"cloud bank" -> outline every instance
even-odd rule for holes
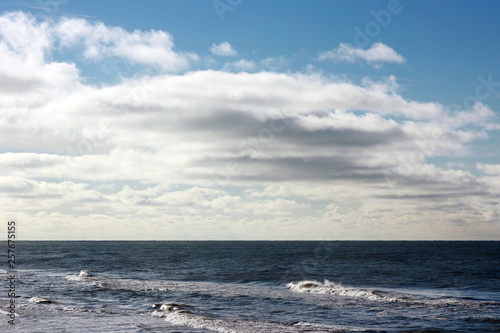
[[[454,110],[434,101],[420,102],[407,99],[400,94],[397,80],[393,75],[377,81],[364,80],[357,84],[341,78],[305,73],[256,72],[250,61],[233,62],[222,70],[191,69],[190,64],[200,56],[176,50],[171,35],[163,31],[132,31],[79,19],[64,18],[57,22],[37,22],[26,13],[5,13],[0,19],[0,103],[0,206],[6,217],[20,220],[25,239],[235,239],[452,239],[499,237],[500,229],[497,224],[500,208],[495,196],[500,188],[499,166],[478,164],[475,171],[439,167],[430,161],[435,157],[467,155],[471,143],[488,135],[486,127],[496,121],[494,111],[479,102],[472,109]],[[51,54],[61,48],[81,50],[86,61],[92,62],[111,57],[161,70],[153,75],[134,75],[115,84],[89,85],[75,62],[52,59]],[[383,55],[364,56],[381,62]]]

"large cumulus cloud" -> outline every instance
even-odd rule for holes
[[[80,238],[93,238],[89,224],[104,225],[109,237],[130,238],[267,238],[402,238],[410,225],[415,238],[444,237],[448,235],[488,238],[488,232],[498,235],[499,229],[494,223],[500,209],[494,195],[499,188],[498,166],[478,164],[477,172],[439,167],[429,160],[434,157],[465,154],[474,141],[487,135],[489,126],[495,122],[495,114],[488,106],[478,103],[469,110],[453,110],[435,101],[412,101],[401,95],[396,78],[392,76],[376,81],[364,80],[358,84],[338,77],[316,74],[265,72],[240,72],[190,69],[190,64],[197,61],[199,55],[176,50],[171,35],[163,31],[129,31],[80,19],[64,18],[56,22],[37,22],[26,13],[16,12],[0,16],[0,72],[0,205],[9,215],[23,218],[33,231],[28,237],[64,237],[53,225],[80,230]],[[130,62],[155,68],[157,74],[133,76],[111,85],[87,84],[76,63],[63,59],[53,60],[52,53],[63,48],[82,51],[86,61],[98,61],[106,57],[118,57]],[[423,232],[422,225],[431,228],[435,233]],[[126,232],[115,233],[113,225]]]

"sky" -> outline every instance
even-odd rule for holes
[[[18,239],[28,240],[500,240],[500,84],[499,1],[438,1],[260,1],[238,0],[192,1],[79,1],[71,0],[10,1],[0,2],[0,210],[5,221],[17,220]]]

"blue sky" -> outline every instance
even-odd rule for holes
[[[61,0],[58,7],[43,7],[44,1],[33,1],[36,7],[7,1],[2,3],[1,10],[24,10],[42,18],[46,16],[53,18],[64,15],[86,18],[90,21],[121,27],[129,31],[154,29],[167,31],[172,34],[177,48],[206,55],[211,44],[218,41],[228,41],[243,55],[251,59],[261,59],[282,56],[293,59],[290,70],[302,70],[311,63],[333,74],[344,73],[354,77],[396,75],[400,81],[408,80],[407,86],[412,85],[407,94],[416,99],[439,97],[447,104],[462,103],[463,97],[472,93],[478,83],[477,76],[495,74],[496,60],[500,48],[494,36],[498,28],[497,12],[500,6],[496,1],[485,1],[480,7],[467,1],[420,2],[400,1],[398,7],[399,14],[392,14],[386,27],[380,26],[380,33],[368,39],[372,42],[383,42],[404,55],[408,62],[402,66],[388,66],[380,70],[373,70],[368,66],[354,66],[341,63],[319,63],[315,60],[317,53],[337,47],[339,43],[353,43],[356,35],[355,27],[365,32],[366,24],[375,20],[372,12],[378,13],[387,10],[388,1],[342,1],[338,2],[320,1],[274,1],[266,3],[257,1],[242,1],[231,11],[222,13],[223,21],[219,19],[214,3],[210,1],[146,1],[139,4],[134,1],[79,2]],[[491,103],[498,103],[498,99],[492,99]]]
[[[4,106],[0,114],[0,205],[8,218],[22,221],[26,239],[500,239],[498,192],[500,188],[499,128],[500,95],[498,2],[434,1],[126,1],[58,1],[5,1],[0,4],[0,103]],[[97,236],[93,227],[103,229]]]

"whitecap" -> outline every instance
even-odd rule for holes
[[[81,270],[78,276],[83,277],[87,277],[92,276],[85,270]]]
[[[41,304],[49,304],[54,303],[53,301],[47,298],[37,297],[36,296],[29,299],[28,302],[32,303]]]
[[[413,293],[404,293],[396,291],[387,291],[365,288],[348,287],[326,280],[322,283],[318,281],[310,280],[305,280],[301,281],[288,283],[286,287],[295,292],[303,293],[322,294],[366,299],[371,301],[414,304],[440,306],[447,305],[478,306],[497,303],[495,302],[486,302],[475,300],[469,300],[452,297],[451,296],[431,297],[427,295],[421,295]]]

